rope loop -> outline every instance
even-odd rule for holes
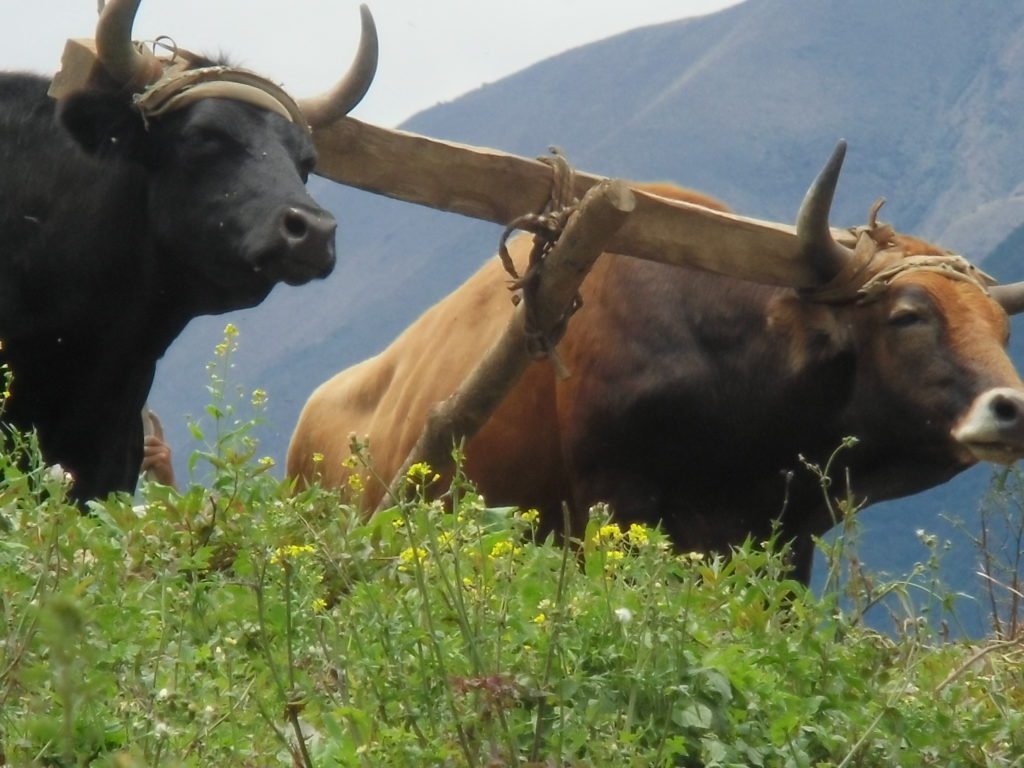
[[[510,276],[509,291],[518,291],[512,298],[513,303],[525,302],[525,332],[528,353],[535,359],[550,358],[561,376],[567,374],[554,348],[566,330],[569,318],[582,306],[582,297],[577,293],[570,305],[552,328],[546,329],[540,328],[536,296],[544,260],[557,242],[570,218],[576,211],[580,200],[575,196],[575,171],[559,148],[553,146],[549,148],[551,154],[537,159],[552,167],[552,179],[549,199],[540,213],[528,213],[514,219],[503,232],[499,241],[498,254],[506,271]],[[507,247],[507,241],[515,229],[534,233],[533,244],[525,274],[520,277]]]
[[[146,41],[141,45],[148,45],[153,54],[157,56],[157,50],[159,49],[169,54],[168,63],[172,63],[176,62],[181,51],[175,40],[171,37],[166,35],[161,35],[152,40]]]

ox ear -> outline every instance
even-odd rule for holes
[[[139,114],[123,95],[86,91],[72,94],[61,101],[58,107],[59,120],[81,147],[90,153],[102,156],[113,156],[137,159],[141,157],[145,134],[145,129]]]
[[[807,302],[795,295],[776,297],[770,304],[768,314],[768,330],[789,347],[789,365],[793,373],[802,372],[805,368],[830,361],[852,350],[854,341],[849,322],[844,321],[841,308],[822,303]]]

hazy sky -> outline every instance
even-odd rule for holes
[[[418,111],[493,81],[561,51],[640,26],[716,11],[739,0],[369,0],[381,41],[380,64],[374,86],[354,115],[371,122],[392,126]],[[358,0],[144,0],[135,24],[136,40],[168,35],[184,47],[204,53],[226,52],[239,63],[283,83],[296,96],[309,96],[327,88],[350,63],[358,37]],[[66,37],[93,37],[97,0],[0,0],[0,69],[26,69],[51,75],[57,68]]]

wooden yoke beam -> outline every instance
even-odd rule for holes
[[[410,467],[417,462],[426,462],[435,470],[445,472],[452,468],[452,446],[460,440],[470,438],[481,428],[532,361],[527,349],[526,304],[524,300],[516,308],[503,334],[491,347],[454,393],[432,409],[420,437],[390,485],[378,508],[387,508],[399,496],[403,481]],[[561,321],[598,256],[607,248],[607,243],[628,220],[636,205],[635,195],[624,182],[605,180],[590,188],[557,241],[542,263],[539,284],[533,299],[536,303],[533,312],[541,332],[550,332]]]
[[[316,130],[313,135],[320,155],[316,172],[334,181],[392,198],[506,225],[525,213],[538,213],[549,199],[552,174],[550,165],[498,151],[437,140],[410,133],[381,128],[347,117],[328,127]],[[637,202],[633,215],[605,246],[607,250],[650,260],[696,268],[768,284],[805,288],[818,286],[819,280],[808,260],[803,258],[794,227],[729,214],[635,190]],[[576,171],[576,196],[580,198],[603,178]],[[855,242],[846,230],[833,230],[834,239],[852,247]]]

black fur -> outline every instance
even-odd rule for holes
[[[316,159],[310,137],[283,118],[240,102],[212,98],[144,125],[128,95],[100,92],[77,93],[58,105],[46,95],[48,80],[30,75],[0,73],[0,362],[6,362],[15,377],[4,420],[22,430],[37,429],[45,458],[73,473],[77,499],[88,499],[135,487],[142,449],[141,410],[152,383],[156,362],[192,317],[257,305],[279,280],[297,284],[329,274],[334,262],[333,219],[308,196],[303,184]],[[281,226],[285,215],[298,216],[302,223]],[[308,224],[312,234],[295,239],[295,232]]]

